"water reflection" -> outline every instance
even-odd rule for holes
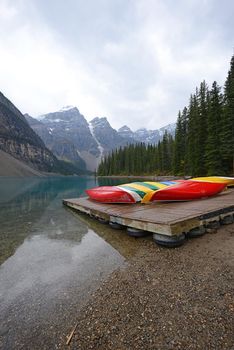
[[[2,265],[0,276],[0,302],[2,311],[15,299],[21,295],[33,291],[37,293],[37,297],[42,292],[47,299],[52,298],[63,290],[67,284],[71,285],[74,282],[79,284],[81,288],[85,290],[84,283],[88,281],[90,282],[96,279],[100,273],[103,274],[110,269],[110,265],[114,266],[118,262],[123,260],[120,255],[116,252],[101,239],[92,230],[87,230],[87,234],[81,238],[82,244],[77,244],[69,240],[56,240],[43,236],[37,235],[27,239],[24,242],[17,250],[15,254]],[[112,255],[110,260],[110,252]]]
[[[125,262],[124,257],[106,241],[96,234],[95,227],[91,227],[83,220],[66,209],[62,204],[62,198],[70,198],[84,195],[86,188],[98,185],[94,178],[67,178],[0,179],[0,257],[2,264],[0,268],[0,349],[55,349],[65,338],[64,331],[66,335],[76,320],[77,311],[87,299],[92,291],[99,285],[100,280]]]
[[[99,179],[92,177],[59,177],[39,178],[34,177],[30,178],[0,178],[0,264],[7,258],[14,253],[15,249],[21,244],[28,235],[37,234],[46,234],[53,238],[60,239],[65,238],[79,241],[87,231],[84,225],[72,222],[62,205],[62,198],[69,198],[85,196],[85,189],[101,185],[111,185],[129,182],[129,179]],[[79,225],[78,233],[75,226]]]
[[[26,239],[13,255],[0,267],[0,347],[5,350],[12,349],[57,349],[60,344],[65,342],[65,336],[70,330],[71,326],[75,323],[78,311],[87,300],[103,278],[125,262],[123,257],[91,230],[87,230],[86,234],[82,237],[80,244],[69,239],[56,240],[42,235],[35,235]]]
[[[91,229],[115,249],[123,256],[127,259],[135,255],[139,249],[139,240],[133,237],[128,236],[125,229],[121,230],[114,230],[107,224],[102,224],[97,219],[91,218],[87,215],[82,213],[77,212],[77,211],[70,208],[66,207],[66,210],[72,215],[76,217],[78,221],[83,223]],[[151,237],[147,237],[149,238],[144,239],[151,239]]]
[[[0,179],[0,263],[10,256],[29,234],[41,232],[47,232],[57,237],[55,233],[68,231],[69,221],[69,217],[63,217],[63,208],[61,202],[62,197],[75,197],[83,195],[86,188],[94,186],[94,182],[93,178],[87,178],[70,177],[65,178],[60,177],[56,178],[4,178]],[[45,212],[47,212],[43,219],[41,219]]]

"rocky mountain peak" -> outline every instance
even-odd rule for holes
[[[143,133],[148,132],[146,128],[141,128],[135,131],[137,132],[135,133],[139,134]]]
[[[43,115],[39,116],[38,119],[44,123],[72,123],[70,122],[75,123],[83,124],[87,125],[88,124],[85,118],[79,111],[77,107],[67,106],[61,109],[61,110]]]
[[[97,117],[90,121],[90,123],[93,129],[93,136],[94,134],[96,140],[102,148],[103,152],[102,151],[103,155],[104,155],[108,153],[113,149],[123,146],[127,143],[127,140],[120,135],[114,128],[112,128],[106,117]]]
[[[101,128],[111,128],[111,126],[108,121],[106,117],[96,117],[90,121],[91,124],[95,129],[96,127]]]
[[[56,167],[58,161],[54,155],[45,147],[45,145],[41,139],[33,130],[29,125],[22,113],[0,92],[0,149],[9,154],[15,158],[28,164],[39,170],[50,171]]]
[[[78,109],[74,106],[72,106],[68,105],[70,106],[65,106],[61,108],[58,112],[61,112],[68,111],[75,108]]]
[[[1,106],[2,106],[19,118],[21,121],[25,122],[25,119],[21,112],[17,109],[15,105],[0,92],[0,102]]]
[[[173,123],[169,124],[165,126],[160,128],[159,131],[160,136],[161,138],[167,129],[167,131],[168,133],[174,135],[175,133],[176,127],[176,123]]]
[[[126,125],[122,126],[122,127],[118,129],[118,132],[132,132],[132,130]]]
[[[134,134],[132,130],[126,125],[122,126],[120,129],[119,127],[118,133],[121,137],[129,139],[130,141],[134,138]]]

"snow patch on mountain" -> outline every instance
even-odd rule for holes
[[[94,132],[94,128],[92,124],[91,123],[91,122],[88,123],[90,131],[90,132],[96,142],[97,143],[100,154],[98,158],[98,163],[100,162],[103,156],[104,152],[104,150],[100,143],[96,137]]]

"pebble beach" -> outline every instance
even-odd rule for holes
[[[160,349],[164,350],[175,349],[200,349],[229,350],[234,349],[234,281],[233,277],[234,267],[234,224],[220,227],[220,230],[208,233],[201,237],[188,240],[182,247],[170,249],[157,246],[150,237],[140,240],[140,247],[136,255],[130,259],[126,265],[112,273],[93,294],[86,305],[77,313],[76,328],[69,345],[61,344],[64,349],[75,349],[83,350],[94,349],[129,350]],[[71,323],[71,330],[75,327]]]

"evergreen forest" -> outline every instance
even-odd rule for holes
[[[229,71],[223,88],[222,89],[215,80],[210,89],[204,80],[190,97],[188,105],[179,111],[177,121],[175,134],[174,138],[166,132],[165,133],[162,140],[156,145],[144,144],[145,143],[132,144],[113,150],[111,154],[102,159],[97,172],[99,176],[116,175],[163,175],[196,176],[225,175],[234,175],[234,54],[231,59]]]

